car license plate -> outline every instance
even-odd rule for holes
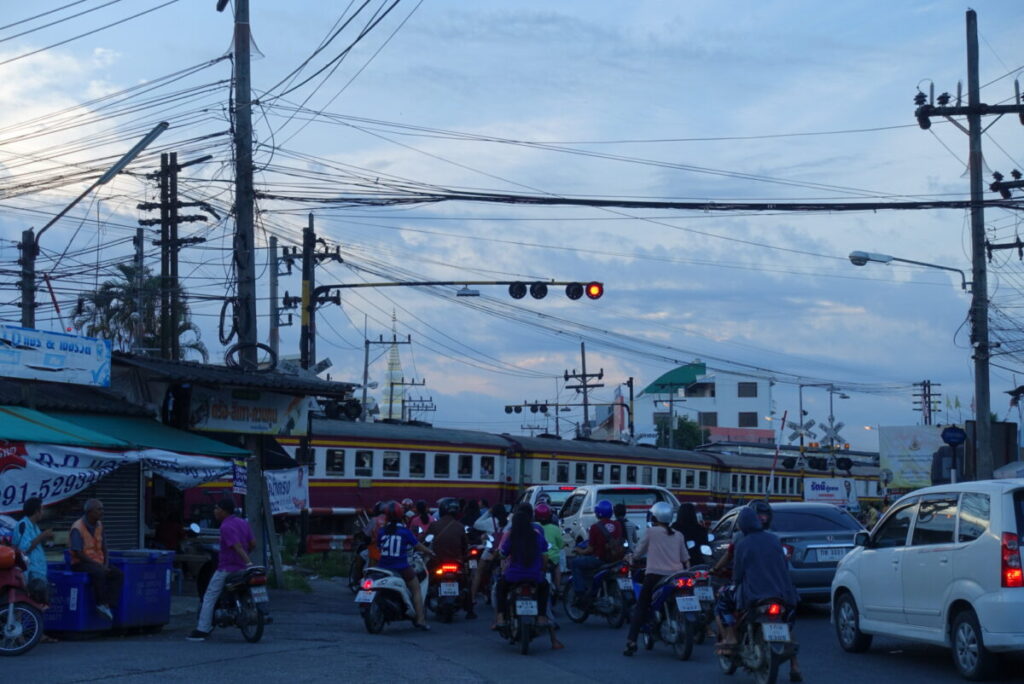
[[[697,612],[701,610],[700,601],[694,596],[677,596],[676,601],[677,609],[681,612]]]
[[[269,599],[266,587],[252,587],[251,592],[254,602],[261,603],[268,602]]]
[[[714,600],[714,594],[712,588],[709,586],[697,586],[694,590],[695,595],[698,600],[703,602],[707,601],[709,602]]]
[[[361,591],[357,594],[356,599],[355,599],[357,603],[369,603],[373,601],[375,592],[371,590]]]
[[[769,642],[786,642],[790,641],[790,636],[789,625],[785,623],[762,623],[764,639]]]
[[[439,584],[439,596],[458,596],[459,592],[459,584],[454,582],[447,582]]]
[[[477,568],[477,560],[473,559],[471,559],[468,564],[469,568],[473,569]]]
[[[817,548],[817,562],[839,562],[848,553],[849,549],[848,547],[831,547],[827,548]]]
[[[516,613],[520,616],[538,616],[538,611],[537,602],[533,600],[521,599],[516,600]]]
[[[621,591],[627,591],[631,592],[633,589],[633,584],[631,580],[632,579],[620,577],[618,580],[618,585]]]

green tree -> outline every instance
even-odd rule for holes
[[[161,324],[159,312],[160,292],[160,277],[154,275],[145,267],[141,275],[141,296],[137,291],[137,270],[134,264],[116,264],[117,276],[101,283],[98,288],[82,295],[72,320],[75,328],[87,336],[102,337],[111,341],[115,350],[153,355],[160,352]],[[180,304],[178,320],[174,324],[174,333],[180,341],[180,356],[183,360],[190,352],[198,354],[205,363],[208,359],[208,353],[197,325],[191,321],[185,290],[179,286],[178,291]]]
[[[707,442],[709,435],[708,431],[702,428],[694,421],[685,416],[676,416],[676,424],[674,434],[674,440],[669,440],[669,416],[660,416],[656,419],[655,426],[657,435],[656,442],[657,446],[668,448],[671,443],[676,449],[692,449]]]

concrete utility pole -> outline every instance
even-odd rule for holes
[[[142,341],[144,317],[143,310],[143,289],[145,265],[144,261],[145,233],[143,227],[138,227],[134,238],[135,256],[134,264],[135,268],[135,317],[133,329],[133,338],[134,342],[132,352],[139,353]]]
[[[566,385],[566,389],[574,389],[582,393],[583,399],[583,424],[581,431],[584,437],[591,435],[589,424],[589,404],[588,393],[589,389],[594,389],[604,387],[603,383],[590,383],[591,378],[598,380],[603,379],[603,368],[597,374],[588,374],[586,371],[586,360],[585,343],[581,341],[581,373],[576,373],[574,368],[572,375],[566,370],[564,374],[564,380],[567,382],[571,379],[579,380],[581,384],[572,386]]]
[[[279,318],[278,293],[279,281],[278,262],[279,258],[278,251],[278,241],[276,236],[270,236],[270,249],[268,270],[270,279],[270,299],[269,346],[276,359],[279,354],[280,333],[279,328],[280,323]]]
[[[312,295],[315,288],[315,271],[314,266],[316,239],[313,214],[309,213],[307,227],[303,229],[302,254],[302,274],[300,333],[300,365],[304,370],[309,368],[316,363],[315,354],[315,302]]]

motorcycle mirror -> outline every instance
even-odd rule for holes
[[[196,523],[191,523],[189,526],[189,530],[196,534],[200,534],[201,530],[200,526]]]
[[[692,549],[696,546],[694,541],[690,540],[686,542],[686,546],[688,549]]]
[[[466,533],[470,533],[471,532],[471,528],[469,526],[465,526],[465,531]]]
[[[424,541],[429,544],[430,543],[434,540],[434,534],[430,534],[426,536]]]
[[[706,545],[702,545],[700,548],[701,552],[704,556],[709,557],[712,555],[712,550],[710,546]]]
[[[715,536],[713,533],[709,533],[707,536],[709,542],[713,542],[715,540]]]

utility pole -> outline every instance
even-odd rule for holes
[[[276,236],[270,236],[269,256],[270,298],[269,346],[275,359],[279,354],[280,334],[279,329],[280,323],[279,319],[280,311],[278,301],[279,273],[278,241]]]
[[[315,309],[316,303],[312,301],[312,294],[315,287],[314,260],[316,239],[313,214],[309,212],[307,227],[303,229],[302,252],[302,274],[300,333],[300,365],[304,370],[309,368],[316,363],[315,356]]]
[[[143,227],[138,227],[134,238],[135,256],[135,284],[135,315],[133,335],[134,343],[132,351],[138,353],[141,347],[144,317],[143,312],[143,289],[145,265],[144,261],[145,233]]]
[[[167,213],[168,229],[170,242],[169,246],[170,266],[169,276],[171,284],[169,325],[164,331],[164,336],[169,340],[170,358],[174,360],[180,360],[180,338],[178,332],[178,324],[180,320],[180,285],[178,281],[178,223],[179,219],[178,204],[178,173],[177,154],[173,152],[164,156],[169,156],[169,165],[167,169]]]
[[[629,419],[628,426],[630,437],[630,441],[632,444],[635,440],[635,425],[633,416],[634,410],[634,379],[631,375],[626,382],[629,389]]]
[[[934,421],[934,413],[935,407],[941,394],[933,391],[933,388],[942,386],[940,383],[934,383],[928,380],[925,380],[918,383],[914,383],[914,387],[920,387],[920,392],[913,393],[915,409],[913,410],[922,412],[922,421],[924,425],[932,425]]]
[[[599,380],[603,379],[603,368],[597,374],[588,374],[586,371],[586,361],[585,342],[581,342],[581,372],[577,374],[574,368],[571,375],[567,369],[564,373],[564,379],[567,383],[570,379],[579,380],[579,385],[566,385],[566,389],[574,389],[578,392],[582,392],[583,398],[583,411],[584,411],[582,432],[585,437],[590,435],[589,418],[589,407],[588,390],[604,387],[603,383],[590,382],[591,379]]]
[[[400,340],[393,334],[391,340],[385,340],[382,335],[376,340],[364,339],[364,363],[362,389],[361,410],[360,422],[366,422],[368,417],[367,406],[367,400],[369,357],[369,350],[371,345],[388,345],[411,344],[411,335],[405,340]],[[390,417],[390,401],[389,399],[389,419]]]
[[[388,415],[389,420],[393,417],[393,399],[394,387],[399,386],[424,386],[426,381],[422,378],[419,382],[414,379],[408,380],[407,382],[403,376],[399,382],[389,382],[389,392]],[[400,420],[404,422],[405,420],[405,401],[403,397],[403,403],[402,401]]]

